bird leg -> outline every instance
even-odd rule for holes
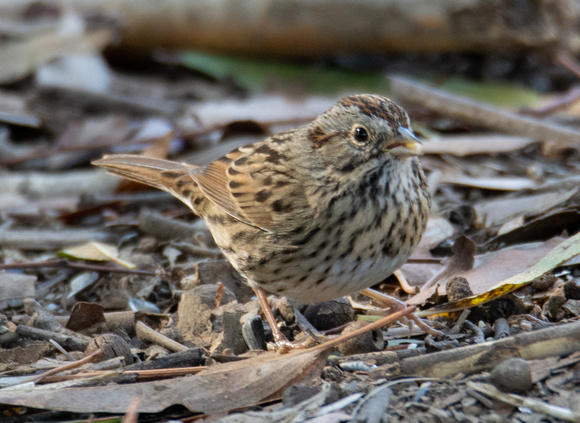
[[[360,293],[380,303],[383,307],[388,308],[390,312],[398,312],[408,307],[403,302],[395,298],[372,289],[368,288],[360,291]],[[423,331],[436,337],[442,336],[443,333],[433,328],[411,312],[408,317],[408,319],[416,324]]]
[[[271,308],[267,299],[267,295],[263,288],[255,287],[254,290],[256,294],[262,310],[269,325],[270,325],[275,344],[285,350],[287,349],[286,346],[290,343],[286,336],[282,333],[278,327]]]
[[[259,287],[252,287],[258,299],[260,305],[268,323],[270,325],[274,341],[273,349],[277,352],[282,354],[295,349],[302,349],[311,345],[314,340],[308,336],[305,340],[292,343],[287,338],[280,330],[275,319],[269,303],[267,299],[267,295],[263,288]]]

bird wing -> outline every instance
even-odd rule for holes
[[[188,164],[137,155],[121,154],[107,155],[100,159],[92,162],[92,164],[106,168],[108,172],[124,177],[130,180],[151,186],[168,192],[185,203],[196,213],[199,213],[194,206],[194,201],[196,197],[203,197],[197,188],[195,181],[190,177],[190,171],[197,169],[197,166]]]
[[[302,185],[288,167],[288,162],[280,154],[265,143],[259,143],[237,149],[218,160],[203,168],[190,170],[191,177],[198,183],[203,194],[211,201],[235,218],[266,231],[276,231],[291,230],[296,224],[303,223],[309,210]]]

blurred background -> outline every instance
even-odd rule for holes
[[[215,310],[214,299],[225,285],[227,301],[249,302],[251,295],[218,250],[204,224],[168,194],[114,178],[89,164],[106,153],[133,153],[204,165],[241,145],[258,141],[278,131],[306,124],[348,93],[374,93],[391,97],[409,111],[415,132],[425,141],[423,161],[434,202],[429,227],[410,264],[404,266],[398,278],[390,277],[377,288],[421,308],[448,302],[446,283],[456,276],[465,277],[473,294],[495,299],[530,282],[529,277],[513,282],[510,289],[495,290],[497,284],[528,270],[565,239],[579,246],[572,236],[580,230],[579,158],[580,140],[580,2],[575,0],[249,0],[78,0],[56,1],[4,0],[0,2],[0,313],[0,326],[13,336],[0,338],[0,346],[7,350],[26,344],[26,337],[17,337],[11,325],[22,325],[39,310],[25,306],[24,298],[36,298],[42,309],[67,318],[79,303],[98,303],[101,311],[86,318],[88,328],[98,324],[111,312],[152,312],[158,322],[178,311],[182,293],[195,287],[210,286],[204,294],[208,309]],[[501,298],[504,303],[473,314],[473,320],[491,328],[496,319],[527,312],[538,325],[580,317],[578,260],[560,254],[539,273],[551,271],[549,281],[521,295]],[[208,310],[197,336],[184,339],[215,353],[230,348],[237,354],[247,350],[245,343],[230,345],[209,337]],[[146,347],[138,344],[139,355],[147,359]],[[418,287],[429,281],[430,289],[418,292]],[[463,252],[461,261],[445,261]],[[38,346],[38,358],[49,354]]]

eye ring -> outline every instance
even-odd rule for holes
[[[369,135],[367,129],[361,126],[356,126],[354,129],[353,133],[353,137],[356,142],[360,143],[364,143],[369,139]]]

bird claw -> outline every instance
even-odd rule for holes
[[[267,347],[269,351],[274,351],[280,354],[285,354],[291,351],[296,350],[305,349],[315,344],[320,343],[315,339],[309,336],[302,340],[293,342],[290,342],[284,335],[280,334],[283,337],[276,337],[275,342],[268,343]]]

